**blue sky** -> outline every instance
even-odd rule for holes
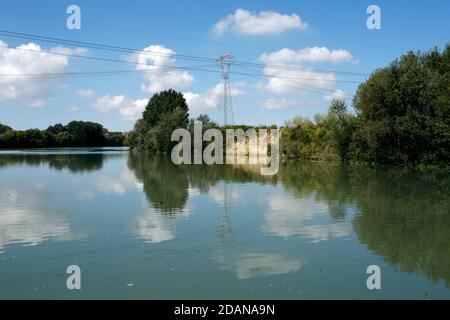
[[[251,124],[282,124],[296,115],[313,118],[314,114],[325,112],[332,97],[344,97],[350,102],[357,87],[372,71],[387,64],[408,50],[427,50],[433,47],[443,48],[449,41],[450,27],[448,21],[450,2],[446,1],[279,1],[121,1],[91,0],[68,1],[60,0],[24,1],[3,1],[0,5],[0,30],[129,48],[141,50],[133,54],[88,48],[6,36],[0,33],[0,122],[18,129],[43,128],[58,122],[65,123],[71,120],[86,120],[99,122],[111,130],[129,131],[153,92],[171,87],[184,93],[191,107],[190,113],[193,117],[205,112],[215,119],[220,76],[212,63],[195,61],[183,57],[188,56],[214,58],[227,53],[233,54],[237,62],[257,63],[258,67],[235,65],[232,70],[233,103],[236,123]],[[371,3],[381,7],[381,30],[369,30],[366,26],[367,8]],[[73,3],[81,8],[81,30],[66,29],[67,7]],[[29,77],[36,74],[80,73],[96,71],[132,71],[128,73],[90,76],[67,76],[63,78]],[[126,61],[126,63],[80,58],[72,55]],[[186,70],[182,67],[193,67],[200,70]]]

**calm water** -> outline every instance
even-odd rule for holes
[[[173,166],[167,158],[130,154],[126,151],[110,150],[79,149],[59,151],[0,152],[0,298],[64,298],[223,299],[324,299],[381,298],[447,299],[450,295],[450,173],[438,171],[423,173],[406,169],[371,168],[333,164],[300,163],[284,165],[276,177],[266,178],[259,175],[257,168],[222,166]],[[382,290],[370,292],[366,286],[366,267],[373,264],[380,265],[382,273]],[[66,290],[66,267],[73,264],[80,266],[82,273],[82,291]]]

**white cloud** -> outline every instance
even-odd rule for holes
[[[345,91],[341,90],[336,90],[336,91],[329,95],[327,95],[325,96],[325,100],[330,101],[330,102],[335,99],[341,100],[345,100],[347,96],[347,93]]]
[[[96,109],[101,112],[108,112],[112,110],[117,109],[123,108],[129,105],[130,104],[130,100],[125,97],[124,95],[116,96],[105,95],[97,100],[97,102],[92,106]]]
[[[77,96],[84,98],[94,97],[93,96],[95,95],[95,91],[92,89],[81,89],[76,91]]]
[[[290,99],[284,98],[278,99],[270,98],[265,100],[263,106],[267,109],[272,110],[276,110],[289,109],[300,105],[301,103],[302,102],[295,99]]]
[[[144,78],[148,80],[148,84],[141,84],[141,90],[143,91],[153,93],[172,88],[177,89],[189,86],[194,82],[194,76],[185,71],[176,68],[175,52],[161,45],[151,45],[138,52],[134,53],[128,56],[128,60],[136,63],[136,70],[149,72],[144,72]]]
[[[195,110],[212,108],[216,108],[218,104],[218,98],[222,95],[223,89],[223,84],[218,84],[212,88],[211,88],[204,93],[200,93],[187,92],[183,93],[185,99],[188,105],[191,110]],[[245,83],[241,82],[231,84],[231,92],[232,96],[237,96],[245,94],[243,90]]]
[[[116,96],[105,95],[97,100],[93,107],[101,112],[109,112],[113,110],[117,110],[121,115],[124,120],[129,121],[134,121],[140,118],[147,104],[148,100],[146,99],[140,99],[136,100],[128,98],[122,95]]]
[[[53,54],[51,52],[60,52],[70,50],[77,50],[80,52],[81,48],[72,49],[61,47],[54,48],[47,51],[43,49],[38,45],[33,43],[23,44],[15,48],[10,47],[4,42],[0,40],[0,73],[9,77],[0,77],[0,101],[12,101],[21,100],[33,107],[41,107],[53,96],[52,86],[60,84],[60,80],[53,79],[49,77],[46,78],[28,77],[24,75],[35,74],[57,74],[67,72],[69,61],[69,57]]]
[[[269,77],[264,89],[278,94],[293,95],[300,95],[318,91],[319,90],[329,89],[335,85],[336,81],[336,77],[334,73],[322,72],[317,72],[310,68],[302,67],[298,65],[295,66],[286,64],[286,69],[278,68],[274,68],[267,65],[264,69],[264,74]],[[297,67],[295,69],[291,67]]]
[[[140,99],[136,100],[133,100],[131,104],[126,107],[120,109],[119,111],[125,121],[135,121],[139,119],[144,111],[148,103],[148,99]]]
[[[236,33],[240,33],[250,35],[278,34],[290,29],[305,30],[308,28],[308,24],[304,21],[296,14],[287,15],[278,13],[273,11],[262,11],[258,13],[249,11],[242,9],[237,9],[234,14],[231,14],[217,22],[213,27],[213,33],[219,36],[223,34],[228,30],[232,30]]]
[[[268,63],[280,63],[303,62],[330,62],[334,63],[343,62],[355,62],[355,61],[352,55],[349,51],[341,49],[335,50],[331,50],[325,47],[309,47],[304,49],[294,50],[286,48],[274,52],[262,54],[259,59],[261,62]]]

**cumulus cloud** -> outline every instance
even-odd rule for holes
[[[204,93],[199,93],[187,92],[183,93],[185,99],[188,105],[191,110],[208,109],[217,107],[219,98],[223,92],[223,88],[222,84],[218,84],[212,88],[211,88]],[[243,90],[245,83],[239,82],[231,85],[231,92],[232,96],[237,96],[245,94]]]
[[[115,110],[117,110],[125,121],[134,121],[140,118],[147,104],[148,100],[146,99],[138,99],[136,100],[128,98],[122,95],[115,96],[105,95],[97,100],[93,107],[101,112],[109,112]]]
[[[8,75],[0,78],[0,101],[15,101],[20,100],[32,107],[42,107],[53,95],[52,86],[60,84],[60,81],[50,78],[52,77],[42,78],[26,76],[32,74],[57,74],[67,72],[67,68],[69,64],[69,57],[51,53],[57,53],[68,52],[74,50],[84,54],[88,51],[81,48],[69,49],[71,48],[58,47],[47,50],[42,49],[39,45],[33,43],[23,44],[14,48],[9,46],[4,42],[0,40],[0,75]]]
[[[217,22],[213,27],[213,33],[218,36],[223,35],[226,31],[230,30],[234,32],[249,35],[278,34],[291,29],[301,30],[305,30],[308,28],[308,24],[304,21],[296,14],[287,15],[278,13],[273,11],[262,11],[258,13],[249,11],[242,9],[237,9],[234,14],[231,14]]]
[[[345,91],[341,90],[336,90],[336,91],[329,95],[327,95],[325,96],[325,100],[330,101],[331,103],[331,101],[336,99],[341,100],[345,100],[347,97],[347,93]]]
[[[263,89],[265,89],[276,94],[299,95],[305,94],[321,90],[328,89],[334,86],[336,82],[336,77],[334,73],[322,72],[317,72],[310,68],[298,66],[298,69],[290,68],[293,66],[285,64],[286,69],[280,68],[274,68],[267,65],[264,69],[264,74],[269,78]]]
[[[297,51],[285,49],[270,53],[265,53],[259,57],[259,61],[265,63],[264,74],[269,78],[263,89],[267,90],[274,93],[288,95],[296,95],[327,90],[335,86],[336,80],[336,75],[332,72],[315,71],[313,68],[304,66],[299,62],[306,61],[324,61],[328,59],[333,59],[336,61],[349,57],[345,54],[341,53],[334,53],[325,48],[329,54],[319,54],[312,48],[308,48]],[[350,58],[352,59],[351,53]]]
[[[289,109],[300,105],[302,103],[301,102],[295,99],[290,99],[284,98],[278,99],[270,98],[265,100],[263,106],[267,109],[272,110],[276,110]]]
[[[189,86],[194,82],[194,76],[185,71],[176,68],[177,66],[174,51],[161,45],[151,45],[138,52],[136,52],[128,56],[128,60],[136,63],[136,70],[143,71],[144,77],[149,83],[141,85],[141,90],[145,92],[153,93],[172,88],[177,89]]]
[[[294,50],[286,48],[276,51],[269,53],[265,53],[260,56],[259,61],[266,63],[277,63],[306,62],[330,62],[334,63],[343,62],[355,62],[354,58],[350,52],[346,50],[341,49],[335,50],[331,50],[325,47],[309,47],[304,49]]]
[[[95,91],[92,89],[81,89],[76,91],[77,96],[84,98],[94,97],[93,96],[95,95]]]
[[[139,119],[144,111],[147,105],[148,101],[148,99],[140,99],[136,100],[132,100],[132,103],[131,103],[127,106],[120,109],[119,111],[125,121],[135,121]]]

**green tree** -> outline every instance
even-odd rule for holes
[[[67,128],[63,125],[59,123],[58,124],[51,126],[50,126],[46,129],[46,133],[47,132],[53,135],[56,135],[63,132],[67,132]]]
[[[145,151],[165,153],[169,152],[176,142],[172,142],[171,137],[172,133],[175,129],[188,127],[189,121],[188,106],[182,93],[171,90],[167,90],[156,94],[150,99],[143,114],[143,117],[136,122],[133,132],[129,135],[129,143],[132,148],[136,148],[141,151]]]
[[[105,136],[104,135],[103,126],[97,123],[78,121],[71,121],[67,126],[67,131],[70,135],[74,146],[79,147],[85,147],[104,146],[106,142]]]
[[[8,131],[10,131],[13,129],[8,126],[4,125],[0,123],[0,135]]]
[[[376,71],[366,82],[359,86],[353,102],[358,118],[357,128],[352,145],[353,156],[363,160],[397,164],[427,162],[444,162],[449,163],[450,159],[450,43],[442,53],[437,48],[425,53],[416,53],[410,52],[392,63],[388,67]]]
[[[328,113],[324,121],[329,130],[331,143],[340,157],[341,159],[345,161],[349,159],[349,151],[352,140],[353,133],[354,129],[354,118],[348,111],[348,107],[344,100],[336,100],[336,99],[332,101],[328,111]]]

